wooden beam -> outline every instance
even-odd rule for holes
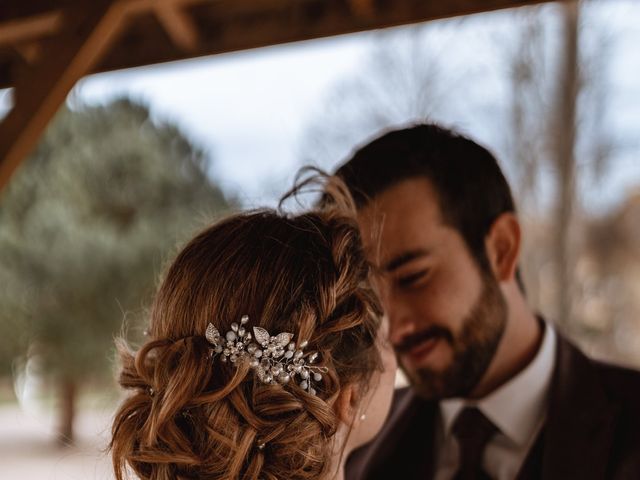
[[[375,15],[375,4],[374,0],[348,0],[349,5],[354,15],[361,18],[373,18]]]
[[[155,12],[160,22],[171,38],[174,44],[186,52],[193,52],[197,50],[199,42],[199,37],[197,28],[192,19],[180,6],[176,6],[173,2],[163,1],[158,1],[155,7]]]
[[[173,6],[191,10],[191,18],[196,18],[200,37],[196,50],[187,50],[156,35],[146,36],[147,31],[136,32],[137,40],[120,42],[105,59],[94,67],[90,73],[95,73],[148,65],[277,44],[350,33],[479,12],[543,3],[554,0],[399,0],[381,2],[370,0],[260,0],[254,3],[235,0],[162,0],[170,2]],[[147,15],[159,0],[121,0],[126,4],[130,14],[134,16]],[[46,11],[43,6],[53,4],[42,0],[1,0],[20,13],[26,8],[35,9],[35,5],[40,5],[39,14]],[[356,3],[368,1],[375,6],[371,16],[360,17],[352,11]],[[6,63],[0,65],[0,89],[14,86],[8,74],[9,68]],[[70,5],[71,0],[55,0],[65,7]],[[209,19],[203,19],[201,13],[212,12]],[[264,22],[255,22],[256,17],[264,17]],[[83,0],[80,6],[90,2]]]
[[[20,0],[20,5],[14,5],[14,12],[10,8],[8,13],[0,15],[0,45],[23,43],[59,32],[62,26],[65,11],[81,9],[84,2],[77,0],[74,4],[68,0],[64,2],[49,2],[45,4],[35,5],[37,13],[28,13],[20,10],[19,6],[32,2],[33,0],[24,1]],[[128,14],[138,14],[147,12],[155,9],[168,11],[186,6],[213,0],[121,0],[122,4],[128,9]],[[9,0],[1,0],[5,3]],[[57,5],[53,9],[52,5]]]
[[[475,2],[468,0],[447,1],[405,0],[395,0],[391,2],[377,2],[372,17],[356,17],[345,0],[262,0],[258,3],[262,9],[259,13],[247,11],[244,15],[246,5],[236,0],[219,0],[196,6],[192,11],[192,16],[198,21],[200,36],[198,49],[188,54],[170,42],[166,41],[141,23],[131,26],[136,35],[123,37],[97,68],[98,72],[108,71],[224,53],[375,29],[384,28],[471,13],[543,3],[550,0],[480,0]]]
[[[213,3],[220,0],[125,0],[127,3],[128,12],[131,14],[143,14],[152,11],[161,4],[177,8],[184,8],[193,5],[204,3]]]
[[[62,28],[63,22],[63,13],[57,10],[31,17],[8,20],[0,23],[0,45],[23,43],[35,39],[40,39],[41,37],[54,34]]]
[[[49,121],[57,111],[78,79],[89,73],[96,63],[100,60],[112,43],[123,26],[125,8],[120,0],[95,0],[86,3],[69,13],[65,35],[53,39],[40,63],[32,69],[27,71],[16,83],[14,107],[0,125],[0,189],[5,185],[24,157],[30,152]]]
[[[0,124],[0,189],[5,185],[21,161],[29,152],[78,79],[86,74],[285,43],[419,22],[434,19],[546,2],[551,0],[398,0],[382,2],[371,0],[257,0],[252,3],[231,0],[67,0],[1,0],[6,3],[0,15],[0,45],[12,44],[28,59],[39,62],[31,69],[28,65],[9,84],[6,79],[15,59],[0,65],[1,88],[14,86],[15,106]],[[131,38],[123,40],[111,54],[107,54],[127,20],[155,12],[173,41],[169,42],[156,31],[138,31]],[[20,47],[49,36],[49,45],[40,46],[47,54],[38,58],[38,47]],[[197,10],[197,23],[180,8]]]
[[[32,41],[32,42],[22,44],[15,46],[16,51],[23,57],[26,62],[30,64],[34,64],[38,62],[42,56],[43,53],[42,44],[37,42]]]
[[[57,10],[64,10],[69,6],[79,4],[79,0],[30,0],[26,1],[20,0],[2,0],[2,9],[0,9],[0,20],[3,21],[10,19],[17,19],[37,16]]]

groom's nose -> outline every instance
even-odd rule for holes
[[[383,301],[383,306],[389,321],[389,339],[394,347],[401,343],[407,336],[415,333],[418,329],[418,322],[413,313],[411,307],[396,296],[390,295],[386,295]]]

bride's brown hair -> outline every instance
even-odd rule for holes
[[[118,342],[122,368],[119,384],[132,392],[117,411],[113,425],[111,447],[116,479],[125,479],[130,469],[141,479],[163,480],[186,479],[298,480],[319,478],[327,473],[332,452],[332,442],[339,420],[332,406],[344,385],[357,384],[365,388],[373,372],[381,366],[375,340],[382,310],[368,283],[368,268],[362,253],[358,229],[352,215],[338,207],[292,216],[269,210],[235,215],[203,231],[186,245],[167,271],[151,309],[147,342],[135,353],[122,340]],[[250,326],[260,326],[272,333],[293,332],[297,341],[309,341],[307,350],[320,352],[318,364],[329,368],[322,381],[314,384],[318,395],[311,395],[292,382],[286,386],[262,384],[245,363],[237,366],[208,358],[209,347],[203,335],[210,321],[224,333],[245,314],[250,316]]]

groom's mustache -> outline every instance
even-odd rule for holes
[[[421,331],[407,336],[399,343],[395,345],[395,348],[398,353],[407,353],[416,346],[428,340],[435,339],[443,339],[447,341],[452,345],[454,341],[454,337],[450,330],[446,328],[438,326],[433,326]]]

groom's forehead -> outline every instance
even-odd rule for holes
[[[431,247],[447,228],[443,221],[437,200],[427,189],[426,185],[419,182],[412,184],[399,184],[377,196],[358,212],[358,221],[362,236],[363,245],[367,258],[376,270],[387,271],[395,268],[398,263],[405,263],[410,259],[426,255]]]

